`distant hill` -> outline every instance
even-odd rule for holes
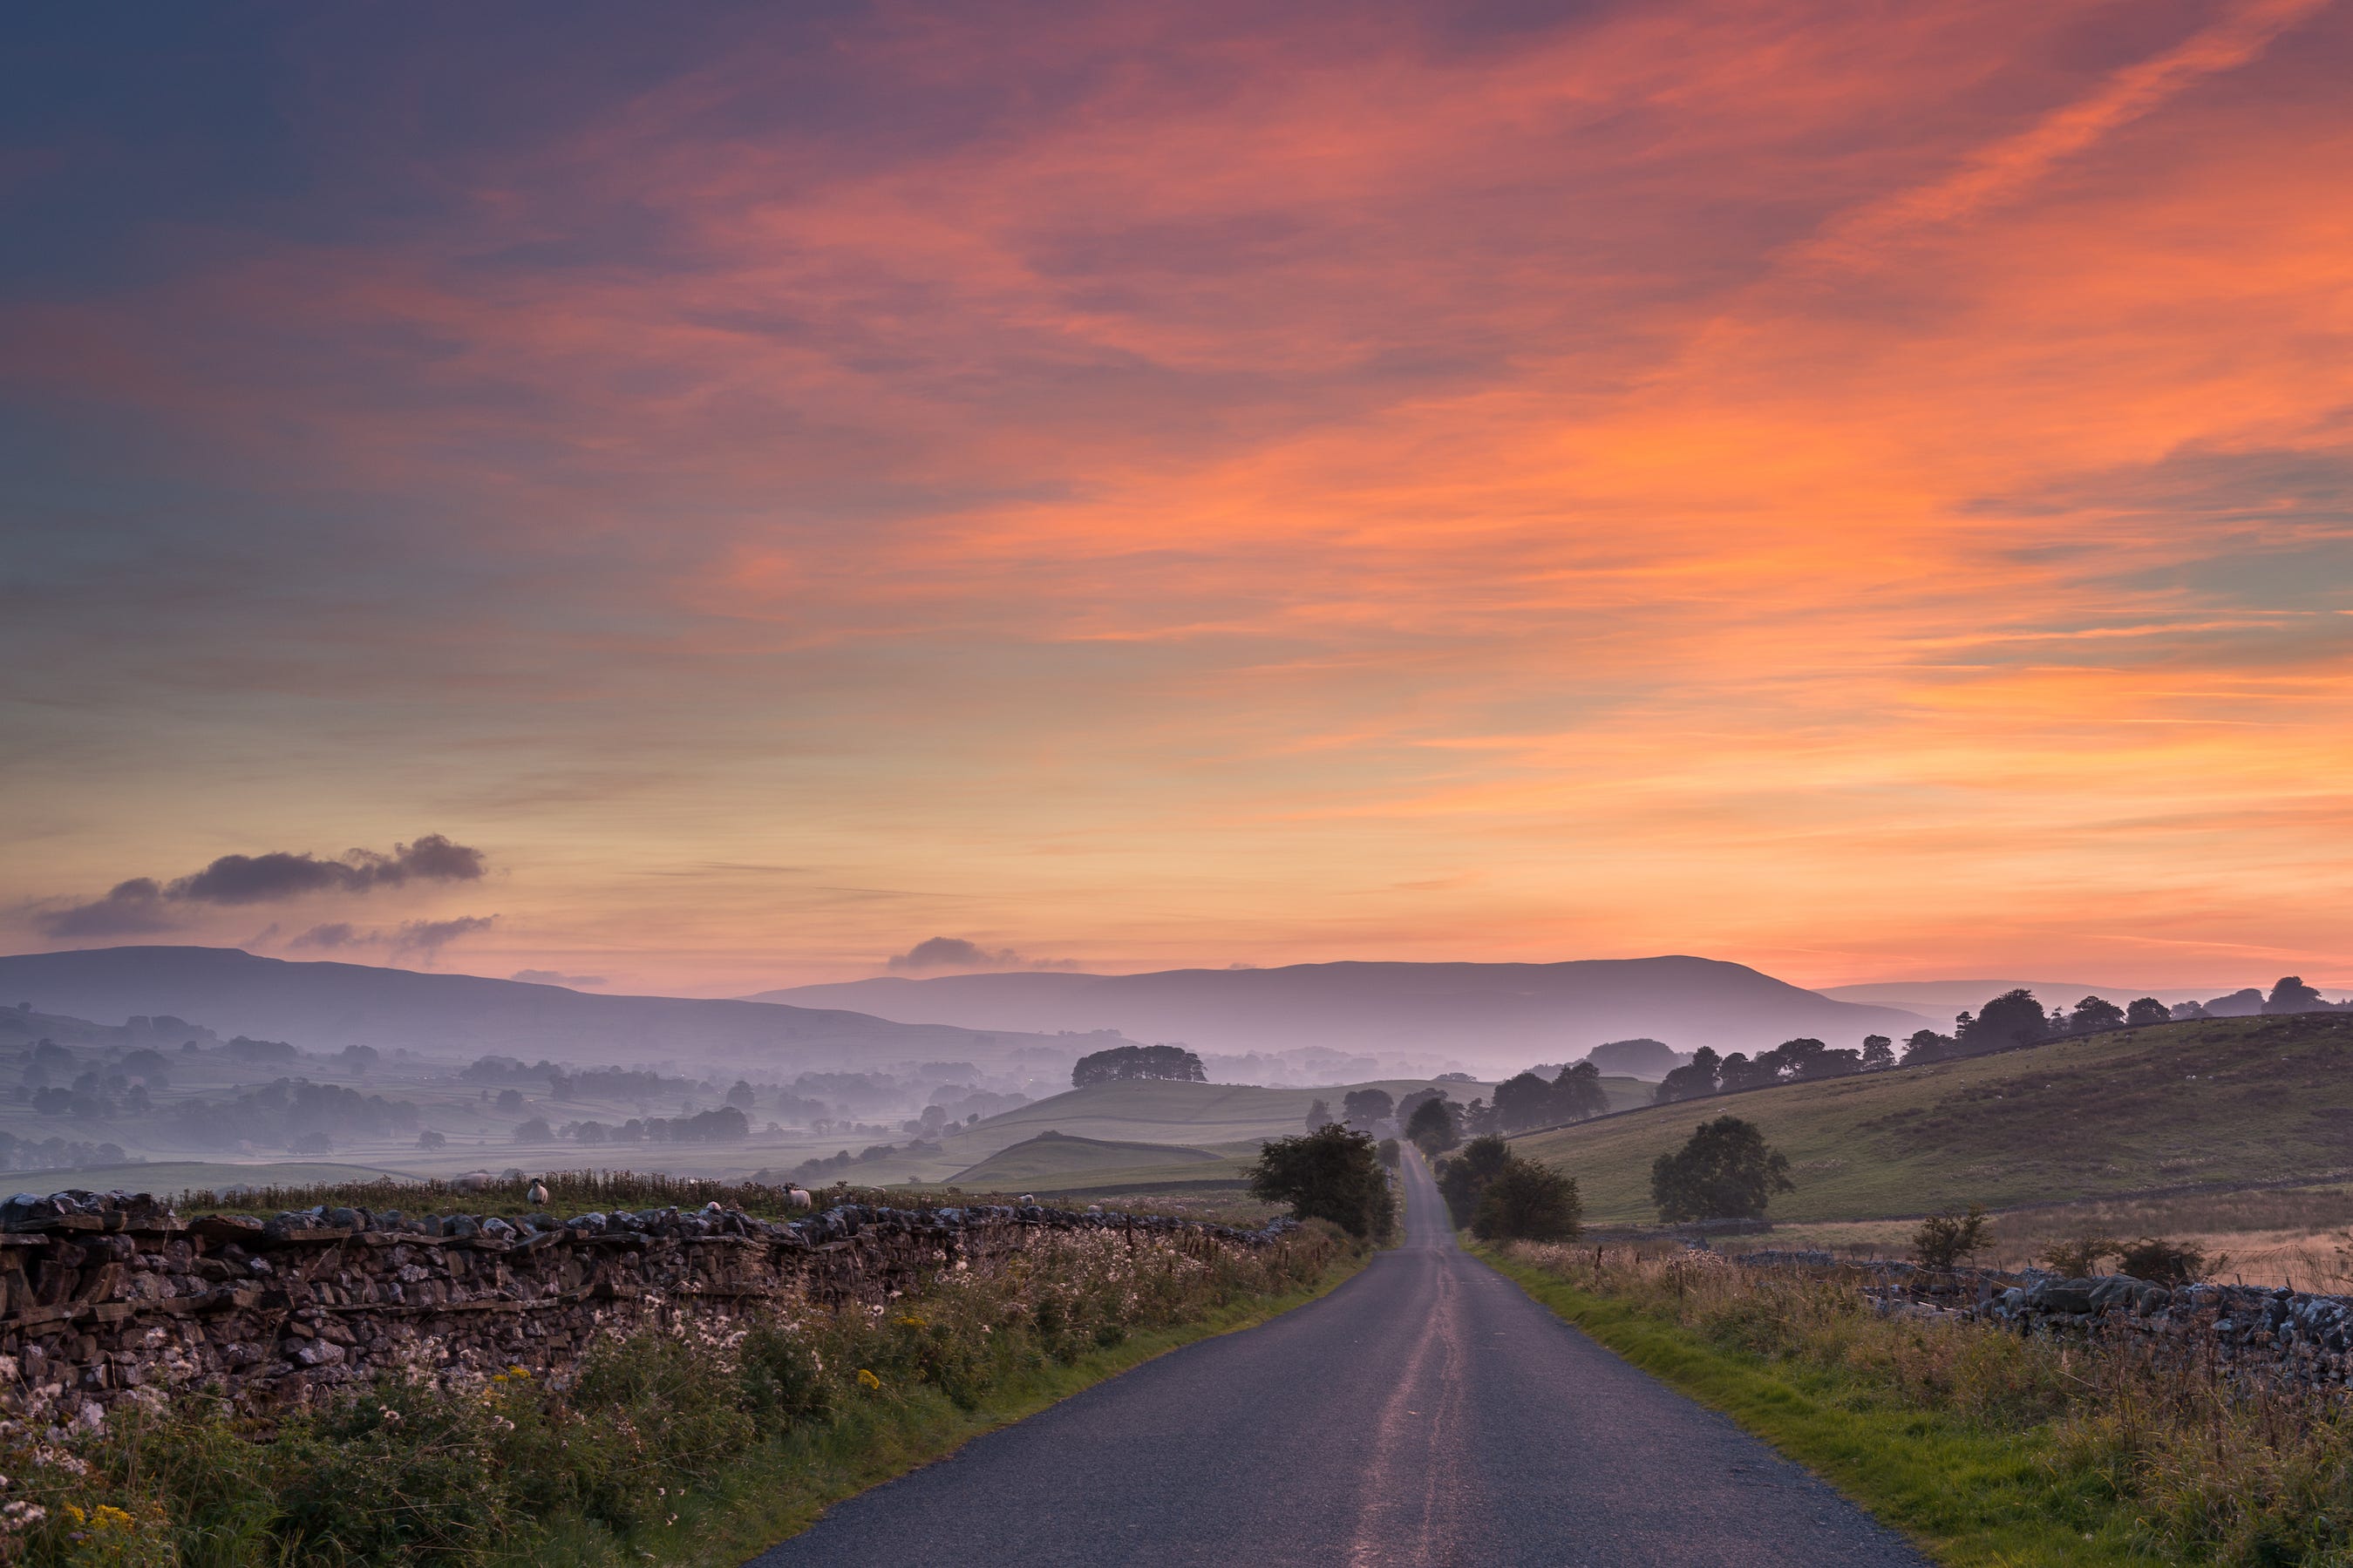
[[[1901,1037],[1943,1019],[1827,998],[1738,964],[1686,956],[1541,964],[1341,963],[1254,970],[1181,970],[1125,976],[1017,971],[917,980],[893,977],[763,992],[757,1001],[851,1008],[912,1023],[957,1021],[975,1027],[1046,1031],[1114,1028],[1134,1040],[1174,1041],[1217,1052],[1274,1051],[1308,1047],[1460,1058],[1502,1070],[1577,1058],[1603,1041],[1649,1036],[1684,1052],[1702,1046],[1753,1051],[1805,1035],[1849,1047],[1872,1032]]]
[[[2316,1014],[2196,1021],[2114,1031],[1983,1057],[1674,1103],[1514,1140],[1516,1148],[1577,1176],[1590,1221],[1652,1220],[1647,1184],[1652,1160],[1682,1145],[1698,1123],[1727,1113],[1754,1122],[1791,1162],[1795,1191],[1774,1199],[1769,1214],[1786,1221],[1907,1216],[1972,1201],[1994,1207],[2203,1184],[2247,1184],[2353,1170],[2353,1015]]]
[[[986,1060],[1025,1047],[1068,1058],[1068,1044],[1018,1032],[901,1023],[849,1011],[760,1002],[588,994],[558,986],[333,963],[292,963],[225,948],[131,946],[0,958],[0,1006],[27,1000],[37,1009],[118,1024],[130,1016],[172,1015],[229,1035],[287,1040],[311,1051],[357,1044],[454,1057],[494,1053],[577,1061],[718,1060],[818,1068],[860,1067],[906,1060]]]

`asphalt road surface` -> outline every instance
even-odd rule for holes
[[[1409,1156],[1407,1240],[1329,1296],[1257,1328],[1189,1345],[965,1446],[951,1457],[839,1504],[807,1531],[757,1558],[751,1568],[941,1565],[1198,1565],[1497,1568],[1924,1567],[1912,1547],[1767,1447],[1603,1350],[1457,1247],[1427,1169]]]

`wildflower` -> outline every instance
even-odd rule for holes
[[[881,1385],[881,1381],[871,1369],[861,1368],[857,1373],[856,1381],[861,1387],[871,1391],[879,1390]]]

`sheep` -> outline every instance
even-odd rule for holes
[[[804,1188],[796,1186],[789,1189],[786,1195],[789,1206],[795,1209],[813,1209],[814,1205],[813,1196],[809,1191]]]
[[[453,1191],[463,1193],[481,1193],[495,1184],[495,1179],[486,1171],[477,1171],[455,1177],[448,1184]]]
[[[1023,1206],[1034,1205],[1036,1201],[1034,1194],[1024,1193],[1018,1195],[1018,1203]]]
[[[543,1180],[534,1179],[530,1185],[525,1194],[528,1202],[537,1206],[543,1206],[550,1201],[551,1194]]]

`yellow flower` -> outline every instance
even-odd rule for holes
[[[856,1380],[860,1386],[871,1391],[879,1389],[881,1385],[881,1380],[869,1369],[861,1368],[857,1372]]]
[[[913,1314],[901,1316],[897,1321],[901,1325],[919,1329],[926,1326],[924,1320]]]
[[[86,1523],[88,1517],[80,1508],[69,1503],[61,1505],[60,1511],[71,1525],[79,1527]]]
[[[99,1528],[127,1530],[132,1527],[134,1521],[130,1513],[119,1508],[110,1505],[100,1505],[91,1516],[91,1522]]]
[[[511,1365],[507,1370],[507,1375],[518,1379],[528,1380],[533,1374],[525,1368],[519,1365]]]

